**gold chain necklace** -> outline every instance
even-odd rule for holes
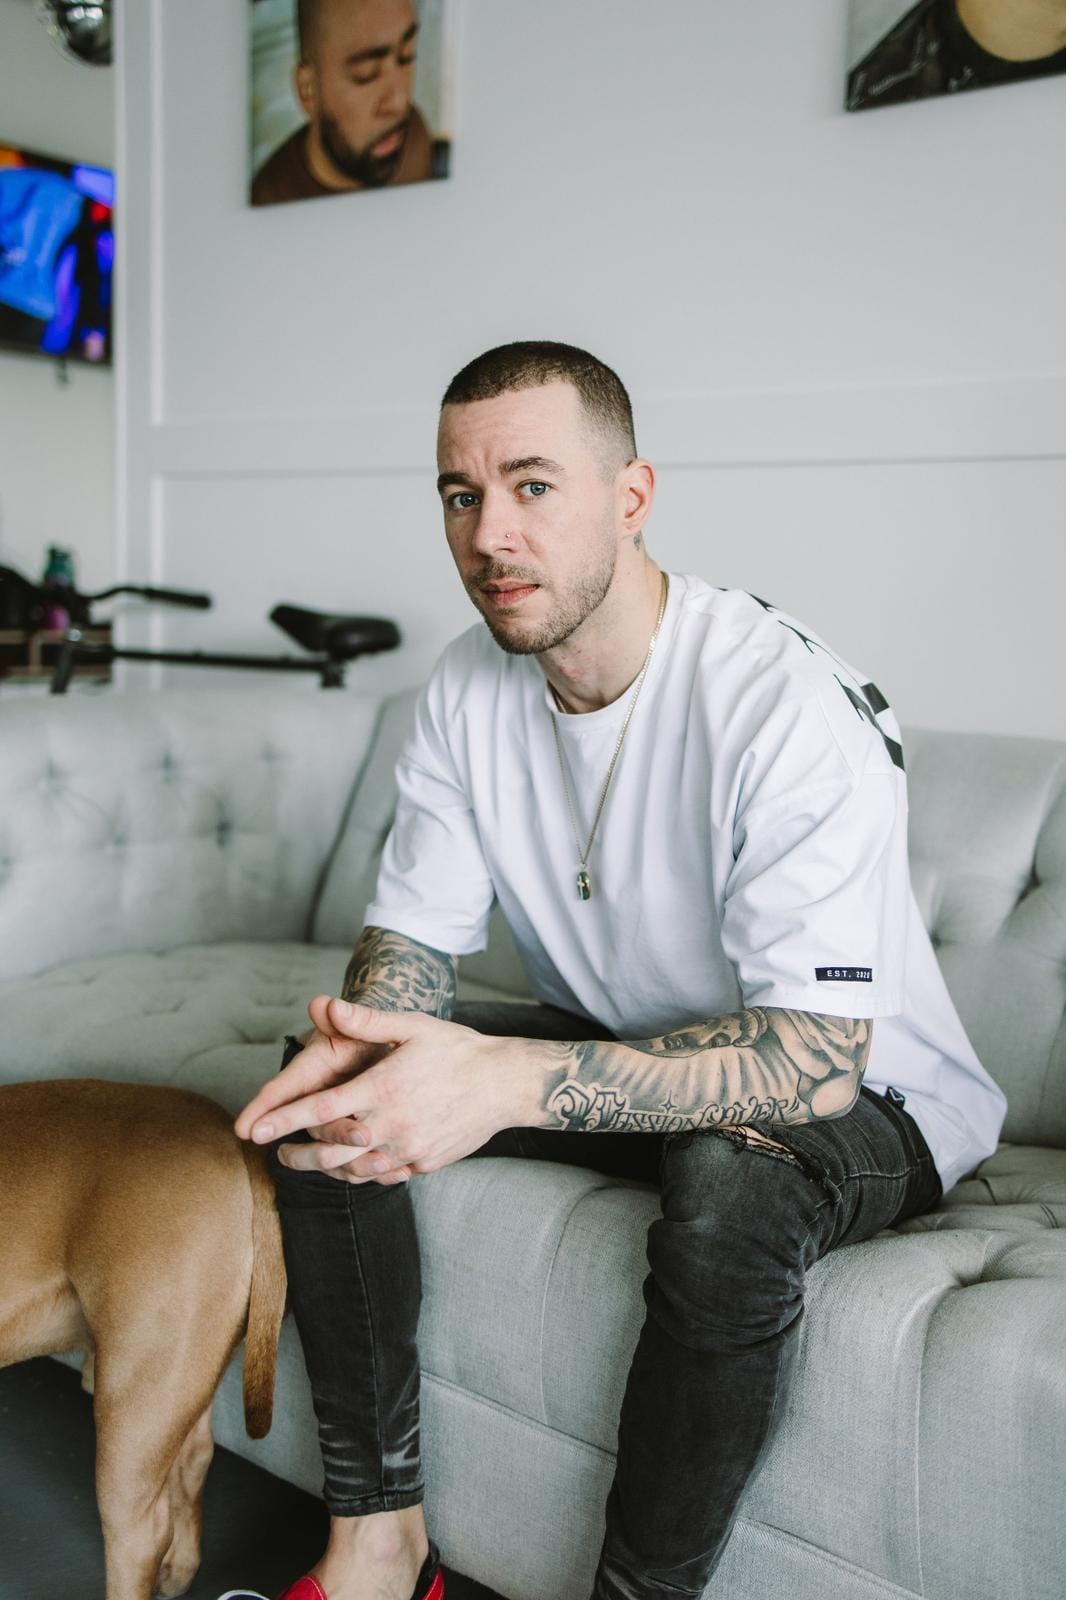
[[[591,896],[592,888],[587,863],[604,807],[608,791],[627,731],[649,667],[665,614],[669,585],[668,573],[662,573],[662,589],[660,607],[655,627],[615,747],[599,798],[590,834],[583,852],[571,787],[569,769],[561,742],[556,714],[550,711],[565,793],[581,866],[575,879],[580,900],[587,901]],[[551,688],[558,704],[560,699]]]

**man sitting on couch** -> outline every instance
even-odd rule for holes
[[[288,1043],[281,1069],[238,1118],[240,1135],[273,1144],[291,1293],[318,1416],[332,1535],[315,1573],[287,1591],[289,1600],[439,1600],[439,1552],[425,1531],[419,1443],[419,1252],[407,1180],[475,1153],[565,1161],[657,1184],[663,1213],[648,1229],[644,1320],[625,1389],[594,1600],[699,1596],[715,1568],[793,1381],[806,1270],[825,1253],[929,1208],[997,1145],[1005,1099],[977,1061],[952,1005],[909,885],[906,782],[897,724],[882,694],[809,631],[766,601],[657,568],[644,546],[655,472],[636,452],[628,395],[615,374],[588,353],[557,343],[519,343],[486,352],[454,378],[442,402],[438,459],[446,536],[460,576],[482,620],[447,647],[423,693],[398,769],[399,807],[341,998],[311,1000],[312,1031]],[[494,901],[508,918],[539,1006],[456,1006],[456,957],[483,948]]]

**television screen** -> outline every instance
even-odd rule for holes
[[[0,142],[0,346],[100,364],[111,360],[114,174],[104,168],[66,162]]]

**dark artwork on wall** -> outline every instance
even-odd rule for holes
[[[845,103],[848,110],[862,110],[1052,75],[1066,73],[1066,0],[917,0],[850,0],[849,70]]]
[[[451,155],[451,82],[448,26],[456,0],[251,0],[250,202],[257,206],[388,188],[447,177]]]

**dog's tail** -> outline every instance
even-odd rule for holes
[[[243,1398],[246,1430],[253,1439],[267,1435],[272,1421],[277,1344],[286,1301],[287,1280],[273,1184],[267,1172],[262,1150],[242,1141],[241,1146],[249,1176],[252,1198],[252,1230],[253,1260],[243,1366]]]

